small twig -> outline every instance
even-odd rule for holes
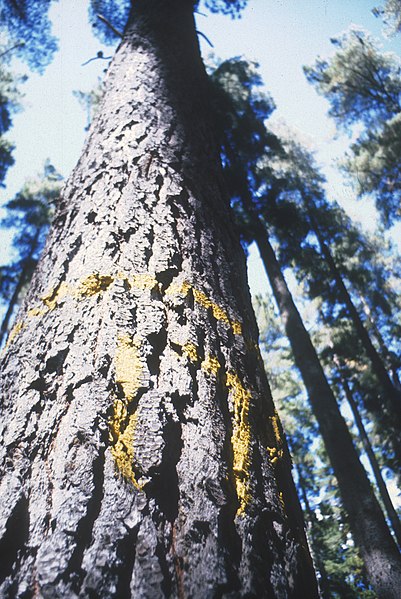
[[[123,38],[123,34],[114,27],[103,15],[97,14],[97,17],[109,27],[118,37]]]
[[[0,54],[0,58],[2,57],[13,50],[17,48],[25,45],[25,43],[26,42],[23,41],[19,42],[10,48],[9,48]]]
[[[210,47],[214,48],[214,46],[205,34],[200,31],[197,30],[196,33],[204,38],[206,41],[210,46]]]
[[[85,66],[91,62],[91,61],[99,59],[109,60],[113,57],[109,56],[110,57],[104,57],[103,55],[103,51],[98,51],[96,56],[91,58],[82,64],[81,66]]]

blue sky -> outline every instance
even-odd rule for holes
[[[201,37],[201,45],[205,58],[212,50],[217,57],[243,56],[259,63],[262,77],[277,106],[272,120],[284,120],[299,133],[304,141],[317,150],[317,157],[329,179],[328,186],[330,195],[339,201],[357,218],[363,218],[365,223],[374,220],[374,213],[366,209],[366,205],[354,202],[352,190],[344,185],[333,167],[334,161],[343,154],[349,139],[335,139],[335,126],[326,116],[328,105],[307,82],[303,74],[302,65],[313,63],[317,55],[326,56],[333,51],[329,38],[337,35],[351,24],[360,25],[381,37],[382,23],[370,13],[376,0],[250,0],[240,20],[235,20],[219,15],[197,16],[197,27],[214,43],[213,51]],[[24,111],[16,115],[9,137],[16,145],[15,157],[16,163],[10,170],[6,180],[7,188],[0,191],[0,203],[10,199],[20,188],[24,180],[42,170],[43,163],[47,157],[64,176],[68,176],[78,159],[85,136],[86,116],[73,94],[72,90],[89,90],[102,75],[107,61],[95,60],[85,66],[81,65],[102,49],[106,56],[113,54],[113,48],[104,48],[92,34],[87,19],[87,0],[61,0],[52,5],[51,12],[54,24],[54,32],[60,39],[60,50],[44,75],[29,74],[29,80],[24,86]],[[401,35],[390,41],[382,37],[384,48],[394,50],[401,55]],[[4,249],[7,237],[2,231]],[[16,65],[21,72],[25,69],[24,65]],[[252,264],[256,259],[252,253]]]

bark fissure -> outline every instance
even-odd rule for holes
[[[17,415],[10,431],[25,443],[28,438],[38,448],[31,476],[13,454],[23,493],[29,493],[32,518],[28,542],[33,551],[21,566],[17,592],[26,587],[45,597],[154,598],[169,597],[255,596],[257,589],[271,589],[271,597],[300,596],[317,597],[309,558],[302,553],[303,533],[293,523],[299,515],[287,514],[294,540],[257,517],[260,510],[281,502],[267,449],[276,443],[271,422],[264,419],[274,413],[261,362],[256,355],[257,329],[246,286],[245,259],[234,234],[222,187],[222,176],[208,121],[207,85],[198,50],[191,3],[183,0],[134,0],[127,30],[108,72],[104,102],[93,122],[83,154],[64,189],[47,245],[4,355],[5,380],[12,381],[3,404]],[[26,392],[41,398],[35,429],[24,431]],[[256,557],[255,526],[266,527],[260,534],[269,542],[268,564]],[[304,581],[289,575],[280,565],[282,561],[305,573]],[[38,344],[38,358],[29,350]],[[291,479],[288,468],[282,479]]]

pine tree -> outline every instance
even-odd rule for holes
[[[351,175],[359,197],[374,194],[377,208],[386,227],[401,217],[399,208],[401,185],[399,170],[401,118],[401,60],[396,54],[380,52],[376,41],[365,32],[352,28],[339,38],[331,40],[337,49],[333,57],[327,60],[319,58],[312,67],[304,67],[308,81],[331,103],[329,113],[335,120],[340,129],[359,128],[356,141],[351,145],[351,151],[344,164],[344,169]]]
[[[45,165],[43,174],[34,179],[28,180],[18,194],[5,205],[7,215],[0,224],[4,227],[13,228],[15,232],[12,243],[16,255],[12,263],[0,268],[0,296],[7,305],[6,312],[0,328],[0,345],[2,345],[5,336],[9,330],[14,312],[21,302],[23,293],[31,278],[45,241],[53,211],[53,206],[57,199],[61,184],[61,177],[48,160]]]
[[[339,410],[336,399],[328,383],[317,354],[287,285],[269,238],[268,230],[261,208],[278,193],[282,183],[280,179],[270,184],[268,192],[265,171],[258,167],[261,161],[268,161],[273,139],[279,147],[278,140],[266,132],[259,118],[259,111],[269,109],[268,99],[263,103],[252,97],[252,85],[248,85],[245,92],[234,95],[235,84],[240,82],[243,72],[241,62],[227,68],[227,75],[221,77],[222,93],[226,93],[225,103],[231,110],[235,127],[230,127],[223,144],[226,169],[232,196],[239,205],[238,216],[245,232],[256,243],[291,346],[295,362],[304,382],[332,466],[339,485],[343,503],[348,515],[350,526],[363,558],[369,579],[380,597],[397,597],[401,587],[401,560],[365,471],[362,465],[345,422]],[[371,538],[373,529],[375,539]],[[242,143],[235,143],[238,138]]]
[[[211,136],[207,82],[200,58],[193,18],[194,2],[187,0],[134,0],[123,38],[107,74],[105,95],[80,159],[61,194],[45,249],[9,340],[2,366],[3,390],[1,421],[3,432],[0,531],[2,595],[6,597],[40,594],[45,597],[294,597],[317,597],[315,582],[304,537],[301,513],[290,474],[290,459],[272,401],[257,346],[257,329],[246,284],[245,261],[231,224],[215,143]],[[238,8],[241,2],[222,1],[208,4],[228,10]]]

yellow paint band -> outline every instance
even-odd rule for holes
[[[237,495],[239,502],[239,507],[237,511],[237,516],[243,514],[251,499],[249,487],[250,473],[250,446],[251,436],[249,420],[249,413],[251,394],[243,386],[237,374],[228,372],[227,377],[226,384],[232,395],[234,411],[233,426],[233,430],[231,440],[233,451],[233,471]]]
[[[123,393],[123,399],[116,399],[113,405],[113,413],[109,423],[110,429],[111,452],[118,470],[124,478],[132,482],[136,488],[141,489],[140,485],[137,481],[133,469],[135,432],[138,419],[136,412],[129,414],[128,408],[135,398],[141,386],[142,365],[139,353],[139,343],[128,334],[124,333],[118,336],[115,357],[115,380],[120,386]]]
[[[140,290],[150,290],[156,287],[160,290],[160,285],[155,275],[148,273],[138,273],[131,276],[121,273],[115,275],[92,273],[78,281],[75,286],[63,282],[58,286],[47,292],[41,299],[41,304],[28,310],[27,314],[28,318],[42,317],[48,312],[53,310],[61,304],[63,300],[69,297],[79,300],[90,298],[105,291],[117,280],[125,281],[132,288]],[[234,335],[242,336],[243,332],[241,321],[231,321],[226,310],[214,302],[203,292],[195,288],[186,281],[179,283],[172,283],[165,292],[165,295],[187,295],[191,290],[196,303],[206,309],[211,309],[214,318],[231,328]],[[7,345],[11,342],[24,326],[23,322],[20,327],[9,340]]]

